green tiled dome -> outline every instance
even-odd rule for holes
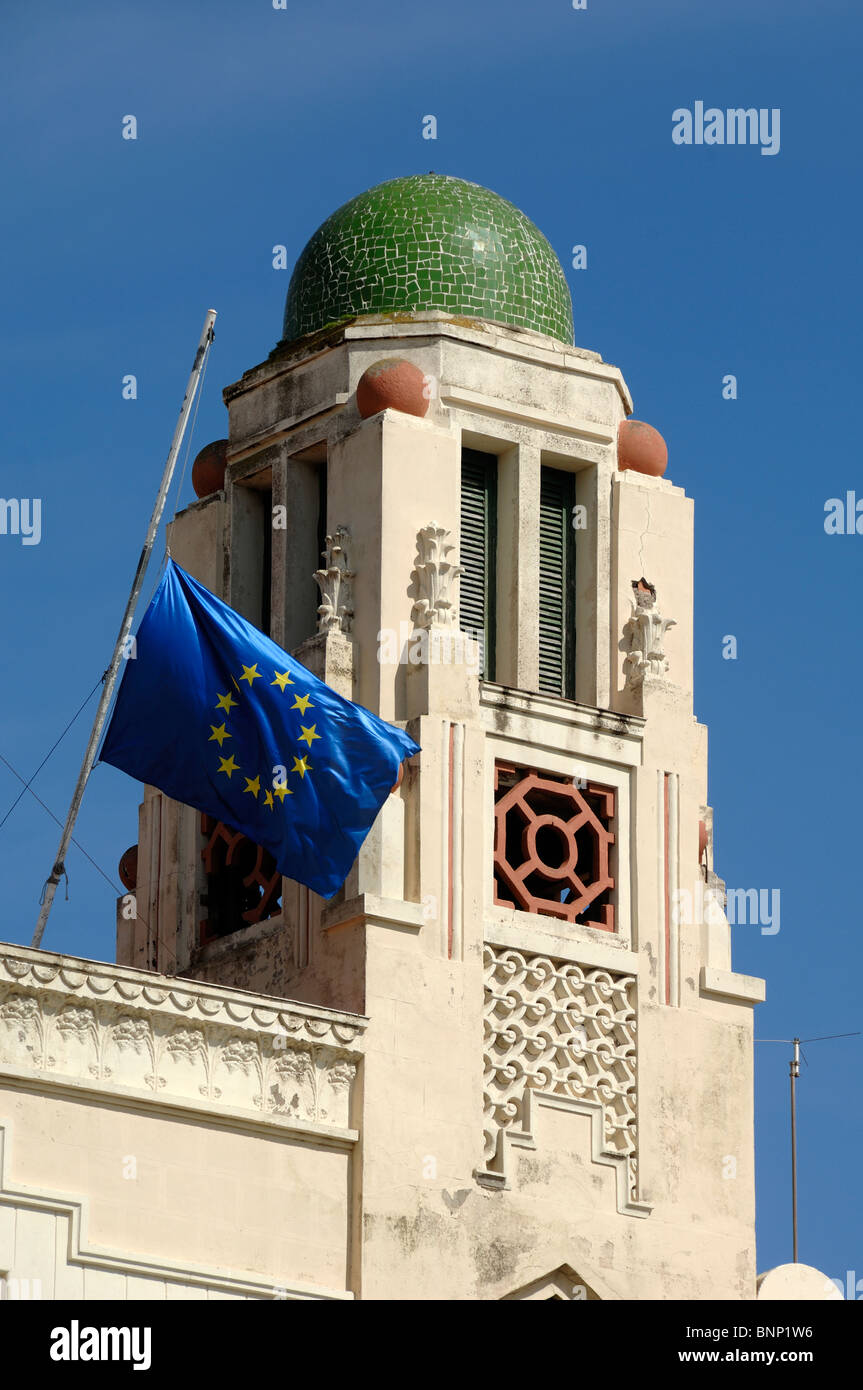
[[[510,326],[534,330],[571,344],[573,337],[571,298],[561,264],[545,237],[514,205],[481,186],[448,176],[429,174],[389,180],[359,195],[334,212],[314,234],[299,257],[287,293],[283,338],[290,341],[343,319],[360,315],[438,310],[449,314],[495,320]]]

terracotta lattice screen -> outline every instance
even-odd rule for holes
[[[611,852],[614,840],[615,791],[593,783],[579,784],[572,778],[497,762],[495,769],[495,837],[494,864],[495,904],[546,915],[610,932],[615,930]]]
[[[213,940],[276,915],[281,911],[282,878],[270,853],[241,833],[207,815],[202,813],[201,828],[205,843],[202,856],[207,877],[207,888],[200,901],[207,909],[207,916],[200,923],[200,944],[204,945]]]

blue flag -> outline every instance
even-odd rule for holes
[[[397,777],[402,760],[420,750],[406,733],[336,693],[168,558],[166,570],[136,634],[136,657],[128,661],[100,759],[231,826],[271,852],[281,873],[330,898],[340,887]]]

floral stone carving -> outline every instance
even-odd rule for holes
[[[324,567],[314,572],[314,577],[321,591],[322,601],[318,608],[318,631],[325,634],[335,630],[347,633],[351,631],[353,612],[352,580],[356,575],[349,568],[346,546],[350,539],[349,529],[340,525],[333,534],[325,537],[325,549],[322,553]]]
[[[451,532],[433,522],[420,530],[417,535],[417,558],[411,576],[411,594],[417,597],[412,610],[412,618],[416,628],[429,629],[435,626],[451,627],[455,625],[457,613],[451,587],[464,571],[460,566],[446,558],[455,547],[447,542]]]

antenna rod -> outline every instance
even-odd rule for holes
[[[860,1036],[862,1032],[858,1031],[832,1035],[825,1035],[804,1039],[753,1039],[757,1043],[777,1043],[793,1045],[794,1051],[789,1064],[790,1069],[791,1107],[791,1156],[793,1263],[798,1263],[797,1173],[796,1093],[796,1081],[800,1075],[799,1064],[801,1053],[801,1044]],[[803,1053],[804,1061],[808,1061]]]
[[[798,1263],[798,1226],[797,1203],[797,1147],[796,1124],[796,1080],[799,1075],[799,1063],[800,1041],[797,1037],[792,1040],[794,1051],[793,1057],[790,1062],[791,1138],[792,1202],[793,1263]]]
[[[59,883],[65,872],[65,859],[88,779],[94,765],[102,733],[117,681],[124,648],[130,632],[138,599],[140,594],[194,400],[212,340],[216,311],[211,309],[207,313],[161,482],[109,667],[105,674],[102,693],[87,747],[61,837],[54,865],[43,889],[39,916],[31,945],[34,950],[39,948]]]

